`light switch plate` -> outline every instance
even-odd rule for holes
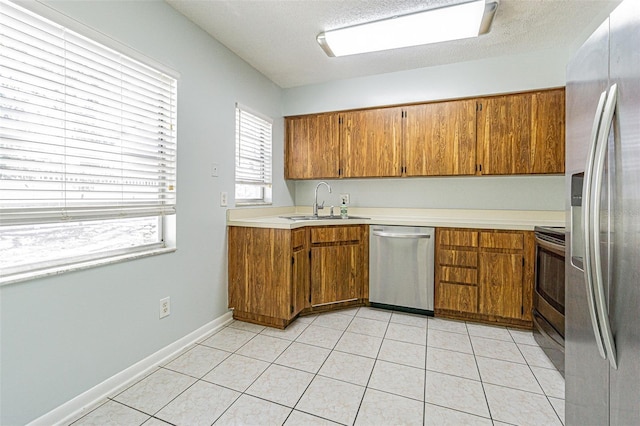
[[[214,177],[218,177],[219,175],[219,164],[217,163],[212,163],[211,166],[211,176]]]

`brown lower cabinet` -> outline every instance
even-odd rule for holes
[[[447,317],[532,328],[531,309],[532,305],[534,274],[534,237],[531,231],[482,230],[477,229],[436,228],[436,241],[435,315]]]
[[[352,305],[363,305],[368,298],[368,225],[339,225],[339,226],[305,227],[291,230],[283,229],[240,227],[228,226],[229,307],[233,309],[233,318],[280,328],[284,328],[301,313],[307,313]]]

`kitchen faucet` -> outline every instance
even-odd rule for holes
[[[327,182],[323,181],[322,181],[317,184],[317,185],[315,189],[315,195],[313,207],[313,215],[314,217],[318,217],[318,210],[324,208],[324,202],[323,200],[322,205],[319,206],[317,201],[318,199],[318,190],[320,186],[320,185],[324,184],[328,189],[329,193],[331,193],[331,187]]]

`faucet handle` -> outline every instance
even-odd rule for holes
[[[320,210],[324,209],[324,205],[325,201],[323,200],[322,204],[317,206],[318,209]]]

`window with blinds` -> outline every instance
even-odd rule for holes
[[[236,105],[236,154],[235,177],[235,200],[237,205],[248,204],[271,204],[272,198],[271,194],[272,178],[272,121],[255,113],[240,105]]]
[[[0,1],[0,265],[3,275],[56,265],[165,247],[164,218],[176,212],[176,108],[177,82],[175,78],[11,3]]]

